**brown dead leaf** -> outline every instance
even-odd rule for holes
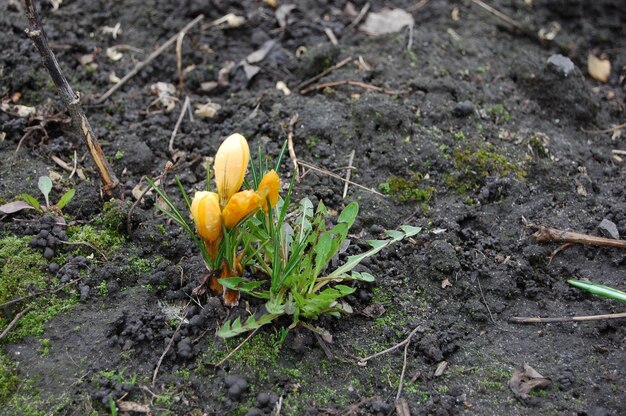
[[[360,30],[368,34],[373,36],[390,33],[398,32],[407,26],[414,26],[414,20],[411,14],[402,9],[388,9],[386,8],[377,13],[369,13],[364,24],[360,26]]]
[[[0,214],[6,215],[15,213],[25,209],[34,209],[32,206],[24,201],[15,201],[2,205],[0,205]]]
[[[263,61],[268,54],[277,42],[276,40],[269,40],[265,42],[260,48],[253,52],[249,54],[246,58],[246,62],[250,64],[257,63]]]
[[[434,376],[437,377],[442,376],[445,371],[448,365],[447,361],[441,361],[443,362],[439,363],[435,371]]]
[[[219,110],[221,109],[221,105],[209,101],[208,103],[196,105],[195,114],[200,117],[209,118],[214,118]]]
[[[146,413],[150,413],[150,408],[149,406],[130,401],[126,401],[118,400],[116,404],[120,412],[127,412]]]
[[[362,314],[370,318],[377,318],[383,315],[384,315],[385,311],[386,311],[384,307],[381,303],[372,303],[364,308],[362,312]]]
[[[517,397],[523,400],[528,400],[530,391],[536,388],[543,388],[551,384],[551,380],[544,377],[525,362],[522,367],[516,369],[509,381],[509,387]]]
[[[447,278],[443,280],[441,284],[441,288],[444,289],[447,287],[451,287],[453,286],[451,282],[450,282],[448,278]]]
[[[588,54],[588,72],[591,77],[599,81],[606,83],[609,78],[611,70],[611,64],[609,60],[600,58],[592,54]]]

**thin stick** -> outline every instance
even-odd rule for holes
[[[179,87],[182,91],[184,87],[184,77],[182,65],[182,44],[185,36],[185,32],[179,32],[176,42],[176,47],[177,67],[177,71],[179,79]]]
[[[411,331],[411,332],[404,340],[397,344],[383,351],[374,354],[367,357],[358,359],[360,365],[364,365],[368,361],[376,357],[386,354],[395,350],[410,342],[412,337],[413,337],[420,327],[419,325]]]
[[[359,13],[353,21],[345,28],[344,33],[348,32],[350,30],[356,26],[362,20],[369,10],[371,5],[368,1],[363,7],[360,11]]]
[[[191,302],[188,302],[184,307],[182,313],[181,319],[167,345],[165,349],[160,357],[158,361],[155,369],[153,373],[152,381],[151,385],[154,387],[160,367],[164,358],[173,344],[174,339],[176,335],[179,331],[185,319],[188,307]]]
[[[537,241],[546,242],[551,241],[555,242],[585,244],[594,246],[618,248],[626,249],[626,240],[617,240],[589,235],[573,232],[562,231],[554,228],[539,226],[539,230],[532,235]]]
[[[491,312],[488,304],[486,300],[481,286],[480,279],[481,278],[477,278],[478,285],[479,289],[483,302],[485,305],[488,311],[492,323],[496,324],[496,323]]]
[[[409,93],[412,90],[408,89],[400,90],[389,89],[357,81],[343,80],[345,81],[337,81],[317,84],[299,91],[303,95],[313,91],[315,91],[327,88],[334,88],[332,87],[347,85],[357,87],[368,90],[372,90],[378,92],[390,95],[400,95]]]
[[[106,263],[108,260],[106,256],[105,256],[103,252],[93,245],[87,242],[83,241],[78,241],[74,242],[59,240],[59,243],[67,245],[82,245],[86,246],[90,248],[102,256]]]
[[[297,156],[296,156],[293,142],[294,130],[295,125],[299,122],[299,114],[295,114],[291,119],[289,123],[288,130],[288,148],[290,157],[294,166],[296,177],[296,181],[300,183],[300,173]]]
[[[582,131],[588,134],[600,134],[611,133],[621,129],[626,128],[626,122],[623,123],[610,128],[599,130],[587,130],[583,128]]]
[[[225,362],[246,343],[250,339],[257,333],[260,328],[256,328],[251,334],[234,349],[221,360],[218,363],[214,364],[215,369],[216,368],[220,366]]]
[[[428,2],[430,0],[420,0],[420,1],[413,5],[408,7],[406,10],[408,12],[413,12],[418,10],[425,6]]]
[[[332,44],[336,46],[339,44],[337,39],[333,32],[330,28],[325,28],[324,31],[327,36]]]
[[[352,167],[353,162],[355,154],[354,148],[351,152],[349,159],[346,175],[345,180],[344,188],[342,198],[346,199],[345,198],[347,194],[348,188],[350,182]]]
[[[22,317],[32,309],[34,309],[32,305],[26,308],[17,314],[13,319],[2,332],[0,335],[0,340],[6,336],[9,332]]]
[[[116,84],[108,90],[100,97],[96,100],[96,104],[99,104],[105,101],[122,86],[142,69],[149,64],[167,49],[176,42],[179,36],[186,33],[194,26],[204,19],[204,15],[200,14],[177,33],[171,37],[161,46],[152,53],[143,61],[139,63]]]
[[[541,39],[531,30],[521,24],[507,15],[492,7],[480,0],[470,0],[475,4],[505,22],[516,28],[523,33],[532,39],[537,41],[541,43]]]
[[[509,320],[514,323],[545,323],[560,322],[583,321],[589,321],[600,320],[613,319],[626,318],[626,311],[621,313],[610,314],[596,315],[584,316],[562,317],[550,317],[546,318],[536,317],[513,317]]]
[[[120,193],[118,186],[119,182],[109,165],[85,115],[80,104],[80,94],[74,91],[61,70],[54,54],[49,47],[47,37],[41,25],[33,0],[25,0],[27,18],[30,27],[25,31],[35,45],[44,60],[44,64],[57,88],[60,97],[70,114],[74,130],[83,138],[96,165],[102,184],[104,193],[110,197],[118,197]]]
[[[0,308],[4,308],[6,307],[23,301],[40,295],[47,294],[53,294],[58,292],[62,290],[68,286],[78,282],[82,278],[78,278],[79,279],[72,280],[56,289],[52,290],[44,290],[33,293],[17,298],[11,300],[0,304]]]
[[[309,79],[303,82],[296,87],[296,89],[301,90],[305,87],[322,78],[330,73],[335,70],[344,66],[349,63],[353,58],[350,56],[320,73]]]
[[[129,235],[132,235],[131,217],[134,210],[139,204],[145,195],[151,190],[151,186],[147,186],[142,192],[139,197],[131,207],[128,212],[126,221],[127,231]],[[156,184],[163,179],[169,170],[173,168],[174,164],[170,161],[167,161],[163,171],[154,181]],[[141,180],[146,180],[147,176],[143,176]]]
[[[298,160],[298,164],[307,168],[326,175],[346,182],[346,179],[332,172],[309,163]],[[366,187],[360,184],[356,183],[352,181],[347,181],[351,185],[355,186],[372,193],[380,196],[385,197],[385,195],[375,190]]]
[[[185,99],[181,111],[174,128],[172,132],[168,148],[171,155],[174,155],[175,152],[174,147],[174,140],[181,124],[185,114],[190,104],[190,100],[188,96],[185,96]]]
[[[396,401],[400,399],[402,391],[404,380],[405,375],[407,366],[407,362],[408,350],[410,343],[410,337],[408,341],[405,345],[403,356],[403,364],[399,382],[398,390],[396,396]]]

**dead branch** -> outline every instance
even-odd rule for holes
[[[173,44],[174,44],[181,35],[187,32],[198,23],[203,20],[204,16],[201,14],[194,19],[178,32],[167,40],[163,45],[158,48],[143,61],[139,63],[117,83],[96,100],[96,104],[99,104],[105,101],[122,86],[142,69],[149,64]]]
[[[509,322],[516,323],[546,323],[561,322],[584,321],[591,321],[598,320],[613,319],[626,318],[626,311],[621,313],[609,314],[596,315],[584,316],[562,317],[549,317],[545,318],[537,317],[512,317]]]
[[[84,140],[95,163],[103,185],[103,192],[110,197],[116,197],[120,196],[119,182],[108,163],[85,115],[80,104],[80,94],[74,91],[61,70],[54,54],[49,47],[47,38],[32,0],[25,0],[26,14],[30,26],[25,32],[35,45],[43,59],[44,64],[57,88],[60,97],[70,114],[73,128]]]
[[[410,93],[412,91],[409,89],[397,90],[385,88],[357,81],[343,80],[345,81],[337,81],[317,84],[310,87],[304,89],[299,92],[304,95],[310,92],[319,90],[327,88],[332,88],[338,86],[348,85],[368,90],[372,90],[378,92],[390,95],[401,95]]]
[[[416,334],[420,327],[421,326],[417,326],[417,327],[413,329],[409,335],[402,341],[387,349],[376,353],[367,357],[363,358],[359,358],[358,361],[359,365],[366,365],[367,361],[379,356],[386,354],[395,350],[411,342],[412,337]]]
[[[538,231],[533,234],[532,237],[541,242],[551,242],[570,243],[583,244],[595,246],[618,248],[626,249],[626,240],[616,240],[602,237],[598,237],[574,232],[563,231],[553,228],[538,226]]]

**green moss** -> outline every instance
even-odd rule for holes
[[[312,135],[306,137],[305,144],[308,150],[311,151],[316,144],[321,140],[320,137]]]
[[[402,202],[413,202],[424,203],[430,200],[436,189],[432,187],[424,187],[422,183],[424,177],[420,174],[415,174],[408,180],[394,176],[390,177],[387,181],[379,185],[379,190],[383,193],[393,196]]]
[[[12,361],[4,354],[0,352],[0,405],[5,404],[17,388],[20,380],[17,374],[17,367],[16,363]]]
[[[447,187],[461,194],[465,194],[478,191],[484,184],[486,178],[490,176],[501,177],[513,177],[517,179],[522,179],[527,175],[522,165],[512,162],[506,156],[491,151],[486,148],[482,148],[476,151],[465,149],[455,149],[453,153],[454,167],[454,172],[446,176],[446,183]]]
[[[130,268],[130,272],[133,274],[147,273],[151,271],[153,266],[151,261],[147,259],[135,256],[131,256],[128,261]]]
[[[41,353],[42,357],[45,357],[49,355],[50,349],[50,339],[46,338],[42,338],[44,339],[40,339],[40,347],[39,352]]]
[[[31,249],[29,246],[30,237],[17,237],[11,236],[0,239],[0,265],[2,265],[0,271],[0,304],[17,297],[23,296],[27,294],[26,288],[33,286],[43,290],[47,285],[46,275],[42,271],[46,264],[46,260],[40,252]]]
[[[123,238],[115,231],[109,228],[98,228],[91,225],[84,225],[80,226],[69,226],[67,229],[68,240],[71,242],[85,242],[94,246],[105,253],[115,252],[119,251],[123,242]],[[73,252],[78,253],[84,251],[83,247],[78,246]]]
[[[97,292],[100,297],[106,297],[108,294],[108,288],[106,280],[102,280],[102,282],[97,286],[95,288]]]
[[[503,104],[496,104],[489,107],[486,111],[493,119],[496,124],[502,124],[508,122],[510,119],[510,113],[506,109]]]
[[[109,230],[117,232],[121,232],[125,226],[128,206],[129,202],[124,202],[112,199],[104,203],[103,208],[103,214],[96,220],[96,224],[103,226]]]

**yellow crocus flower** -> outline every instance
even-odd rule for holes
[[[241,189],[249,160],[249,147],[247,141],[241,134],[235,133],[227,138],[221,145],[216,154],[214,162],[214,171],[220,205],[224,208],[233,195]]]
[[[200,191],[195,193],[191,206],[191,215],[196,227],[197,232],[206,242],[213,242],[218,241],[222,234],[222,225],[220,213],[219,196],[215,192]]]
[[[277,173],[273,169],[264,175],[260,183],[257,191],[261,199],[261,205],[264,211],[268,211],[267,200],[269,199],[270,206],[273,207],[275,206],[278,200],[280,187],[280,179]]]
[[[222,211],[222,218],[226,229],[230,230],[249,214],[261,207],[261,198],[257,192],[246,190],[234,194],[230,199]]]

